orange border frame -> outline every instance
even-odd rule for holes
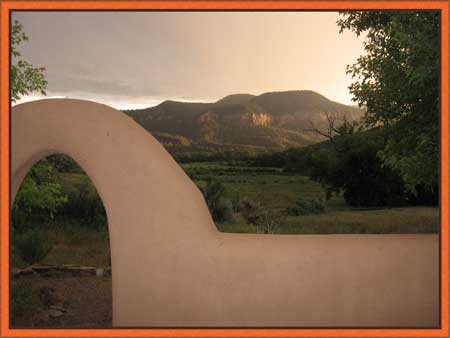
[[[107,336],[112,337],[375,337],[449,337],[449,224],[449,172],[449,147],[450,143],[449,128],[449,74],[449,0],[409,1],[383,1],[377,0],[355,1],[351,0],[337,1],[317,0],[295,1],[252,0],[248,1],[209,1],[205,0],[127,1],[118,0],[106,1],[72,1],[56,0],[50,1],[0,0],[0,67],[1,71],[0,90],[0,216],[1,223],[0,252],[1,269],[0,274],[0,337],[103,337]],[[153,10],[157,9],[162,10],[257,10],[261,9],[272,10],[320,10],[369,9],[434,9],[441,10],[441,163],[441,328],[437,329],[120,329],[9,329],[9,322],[9,192],[9,104],[9,10],[33,10],[121,10],[126,9]]]

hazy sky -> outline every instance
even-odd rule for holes
[[[49,96],[63,96],[93,100],[119,108],[143,107],[154,105],[166,99],[193,101],[215,101],[228,94],[241,93],[259,94],[270,91],[311,89],[341,103],[351,103],[351,97],[347,88],[352,79],[345,74],[346,65],[354,62],[362,52],[362,38],[357,38],[350,32],[339,34],[336,22],[340,16],[334,12],[14,12],[13,17],[21,22],[30,39],[21,49],[23,57],[36,66],[45,66]]]

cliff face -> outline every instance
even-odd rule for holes
[[[269,126],[271,121],[269,114],[265,113],[252,113],[251,116],[251,121],[254,126]]]

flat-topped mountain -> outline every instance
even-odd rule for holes
[[[211,146],[232,146],[252,147],[268,149],[279,149],[309,145],[324,140],[320,136],[310,130],[312,124],[319,128],[325,128],[327,124],[324,113],[343,115],[349,120],[359,119],[361,115],[361,110],[355,107],[341,104],[330,100],[314,91],[303,90],[301,91],[269,92],[258,96],[247,94],[236,94],[227,96],[215,103],[193,103],[189,102],[165,101],[154,107],[144,109],[124,111],[167,146],[190,146],[194,145]]]
[[[233,94],[225,97],[221,99],[216,102],[216,105],[229,105],[240,104],[244,104],[251,100],[251,99],[255,97],[255,95],[247,94]]]

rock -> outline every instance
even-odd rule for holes
[[[42,265],[36,266],[38,265],[34,265],[30,267],[33,270],[38,273],[43,273],[50,272],[58,268],[56,265]]]
[[[57,303],[59,304],[52,305],[49,307],[50,309],[59,311],[63,312],[67,312],[67,310],[63,307],[61,303]]]
[[[68,267],[67,270],[69,273],[70,271],[72,275],[87,276],[96,275],[96,269],[95,267],[79,266],[74,266],[72,267]]]
[[[49,316],[52,317],[59,317],[63,315],[63,312],[59,310],[51,308],[48,311]]]
[[[49,319],[49,313],[47,311],[44,311],[40,312],[33,314],[33,321],[48,321]]]
[[[14,277],[26,275],[30,275],[35,274],[37,273],[30,267],[29,267],[22,269],[18,269],[14,268],[12,269],[12,273]]]

